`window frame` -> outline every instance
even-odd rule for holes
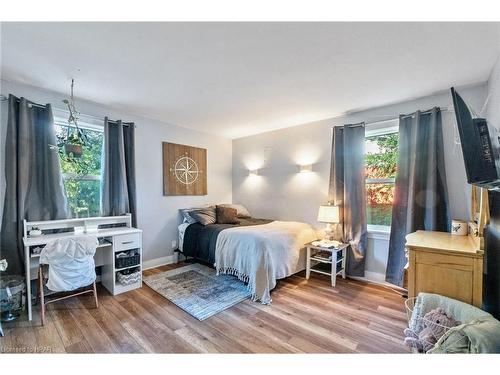
[[[88,130],[103,133],[103,139],[104,137],[104,123],[91,118],[87,119],[79,119],[78,123],[78,127],[84,130]],[[68,180],[79,181],[102,181],[102,169],[101,174],[97,175],[89,174],[84,174],[80,175],[75,173],[65,173],[61,172],[63,180],[63,183]],[[61,127],[75,127],[68,124],[67,117],[67,112],[62,110],[54,110],[54,125]]]
[[[382,121],[372,125],[373,126],[368,125],[365,129],[365,143],[367,138],[383,135],[399,133],[399,119],[392,119],[390,120]],[[380,239],[388,239],[391,230],[391,226],[371,224],[367,224],[367,229],[371,238]],[[390,184],[395,185],[395,178],[373,178],[371,179],[365,178],[365,192],[367,184]]]

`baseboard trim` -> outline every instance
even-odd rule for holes
[[[364,277],[352,276],[347,276],[350,278],[355,280],[364,281],[369,283],[383,286],[400,291],[406,291],[406,289],[400,287],[385,281],[385,274],[374,272],[369,271],[365,271],[365,275]]]
[[[177,254],[173,254],[173,255],[157,258],[151,260],[147,260],[142,263],[142,267],[144,271],[145,270],[165,265],[176,263],[178,259]]]

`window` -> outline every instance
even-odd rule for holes
[[[81,147],[81,157],[76,157],[70,153],[70,149],[65,147],[63,139],[67,139],[68,135],[75,129],[69,126],[65,118],[55,118],[55,130],[58,141],[59,152],[64,183],[69,208],[73,217],[83,217],[100,216],[100,196],[101,174],[101,159],[103,139],[103,131],[102,126],[97,126],[93,124],[79,121],[79,127],[83,131],[87,138],[87,144]]]
[[[366,130],[366,139],[365,164],[367,211],[367,222],[369,230],[374,230],[389,231],[392,218],[392,205],[394,197],[394,187],[397,163],[399,135],[398,132],[398,120],[385,122],[377,127]]]

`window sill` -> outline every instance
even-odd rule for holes
[[[389,226],[373,225],[368,225],[368,237],[369,239],[373,239],[384,240],[389,241],[390,237],[390,232],[391,228]]]

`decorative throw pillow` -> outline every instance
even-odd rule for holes
[[[215,207],[207,207],[209,208],[197,209],[190,212],[189,211],[189,216],[190,216],[199,223],[203,225],[213,224],[216,223],[216,211]]]
[[[188,222],[186,223],[192,224],[196,222],[196,220],[190,216],[190,212],[197,209],[193,208],[189,208],[187,209],[181,209],[179,210],[182,216],[183,220],[183,222]]]
[[[239,224],[240,221],[238,220],[237,215],[237,210],[233,208],[221,206],[217,205],[219,206],[216,206],[216,211],[217,223],[222,224]]]
[[[197,220],[190,216],[190,213],[197,210],[201,210],[209,208],[211,208],[215,209],[215,205],[210,204],[204,205],[198,207],[194,207],[182,209],[178,209],[181,214],[184,223],[187,223],[192,224],[197,222]]]
[[[242,218],[250,218],[251,216],[250,212],[247,209],[247,208],[242,205],[238,204],[222,204],[218,206],[225,207],[227,207],[232,208],[237,210],[237,217]]]

